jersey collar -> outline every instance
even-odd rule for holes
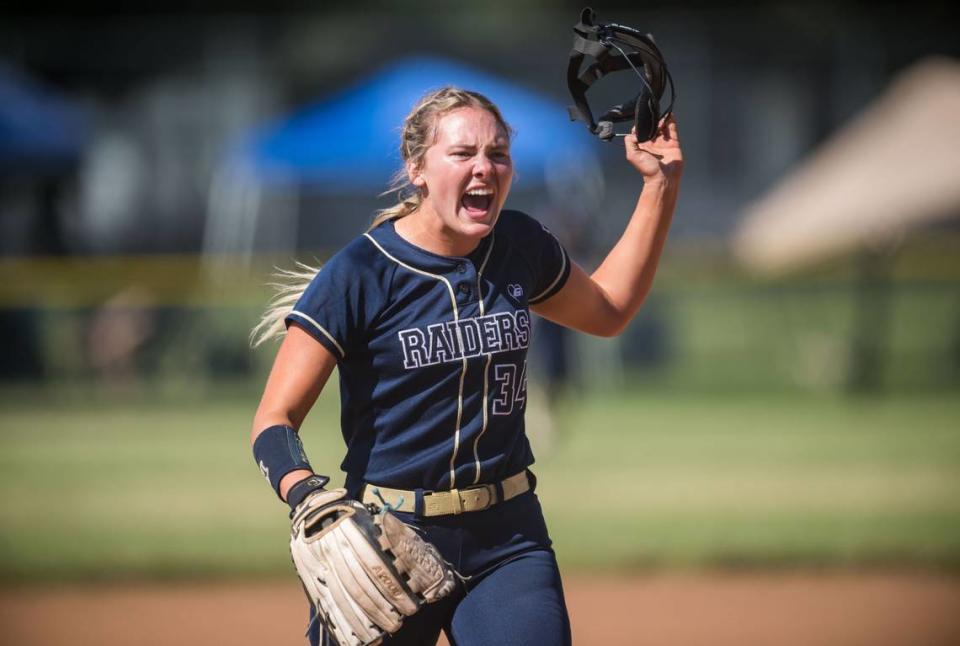
[[[416,268],[432,273],[444,274],[456,271],[466,260],[478,268],[485,256],[488,248],[492,241],[493,235],[488,235],[482,239],[479,245],[467,256],[445,256],[434,253],[410,243],[396,232],[395,225],[395,220],[388,220],[378,226],[369,233],[383,248],[398,259]]]

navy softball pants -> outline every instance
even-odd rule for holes
[[[408,513],[396,513],[402,520],[422,530],[423,537],[434,544],[442,554],[467,581],[460,582],[451,596],[434,604],[425,605],[415,616],[405,618],[400,631],[384,641],[385,646],[434,646],[442,629],[452,646],[517,646],[535,644],[539,646],[568,646],[571,642],[570,626],[559,572],[538,499],[532,490],[484,511],[451,516],[420,518]],[[322,636],[318,622],[314,622],[309,636],[312,646],[332,644],[332,640]]]

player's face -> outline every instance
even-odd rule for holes
[[[485,110],[476,108],[461,108],[444,115],[437,124],[436,141],[426,152],[422,166],[411,173],[414,183],[421,188],[424,198],[421,209],[425,216],[433,216],[432,223],[443,237],[449,239],[477,242],[491,231],[496,222],[511,185],[513,169],[509,148],[509,138],[494,116]]]

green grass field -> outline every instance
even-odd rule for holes
[[[851,400],[826,397],[670,394],[642,391],[594,397],[563,405],[553,446],[535,466],[542,501],[561,562],[567,568],[680,567],[893,567],[955,569],[960,565],[960,400],[950,395]],[[286,510],[262,480],[251,458],[247,435],[256,397],[205,393],[125,404],[106,399],[17,397],[7,391],[0,409],[0,576],[7,580],[244,576],[289,573]],[[302,430],[307,448],[316,469],[336,473],[341,450],[334,393],[325,394]]]

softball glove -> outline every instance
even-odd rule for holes
[[[426,542],[387,509],[374,514],[360,503],[346,497],[346,489],[319,490],[302,502],[293,513],[290,548],[293,562],[308,598],[315,610],[317,618],[340,646],[368,646],[379,644],[383,637],[399,630],[404,617],[414,615],[423,604],[438,601],[452,592],[455,586],[453,572],[433,545]]]

